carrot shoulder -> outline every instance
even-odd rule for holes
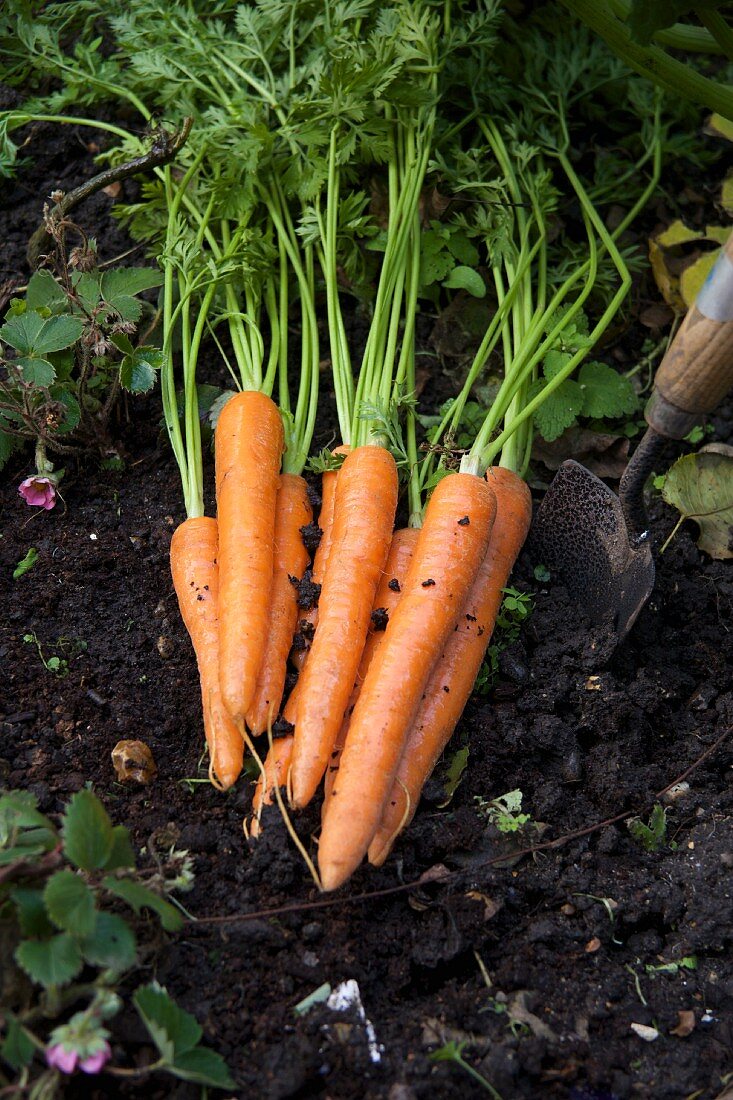
[[[419,535],[419,529],[405,528],[394,532],[386,565],[375,595],[371,624],[348,706],[325,774],[324,787],[325,800],[323,810],[324,815],[339,767],[341,753],[346,741],[351,716],[372,660],[382,642],[386,625],[399,601]]]
[[[348,703],[367,635],[375,592],[388,556],[397,501],[397,470],[391,454],[379,445],[364,445],[348,454],[338,474],[331,549],[320,595],[318,622],[310,652],[302,672],[294,739],[291,779],[293,805],[300,808],[310,801],[324,773]]]
[[[306,481],[298,475],[283,473],[280,478],[276,509],[274,545],[274,566],[270,604],[270,624],[254,697],[247,711],[246,724],[253,734],[263,733],[278,715],[283,693],[287,669],[287,661],[298,617],[298,595],[294,582],[302,577],[309,560],[300,530],[312,521],[312,510],[309,502]]]
[[[320,840],[319,863],[323,889],[333,890],[345,881],[363,858],[381,819],[408,732],[415,717],[430,674],[458,620],[458,616],[486,552],[496,509],[495,496],[485,480],[472,474],[449,474],[438,484],[429,503],[403,593],[368,672],[351,719],[350,727]]]
[[[422,789],[455,729],[472,690],[494,628],[504,589],[514,564],[527,536],[532,515],[531,494],[525,482],[508,469],[496,467],[489,470],[486,476],[496,495],[497,514],[484,561],[468,596],[456,630],[450,637],[439,662],[433,671],[418,713],[407,740],[381,823],[370,845],[368,855],[371,863],[381,865],[387,857],[398,833],[408,825],[415,813]]]
[[[257,391],[244,391],[231,398],[221,411],[215,433],[216,489],[219,530],[220,616],[219,677],[223,700],[233,720],[242,723],[252,701],[269,628],[269,613],[273,572],[275,518],[280,466],[284,443],[283,425],[277,406],[265,395]]]
[[[174,532],[170,550],[172,577],[183,620],[191,639],[197,659],[201,686],[205,735],[210,755],[212,773],[222,788],[226,789],[234,783],[242,768],[244,744],[241,733],[224,708],[219,686],[219,583],[217,561],[218,545],[217,522],[210,517],[188,518]]]

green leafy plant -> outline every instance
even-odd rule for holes
[[[487,800],[480,796],[474,796],[474,800],[480,813],[496,826],[501,833],[510,834],[519,832],[526,828],[531,822],[531,815],[521,812],[523,797],[522,790],[515,789],[492,800]]]
[[[23,641],[27,644],[35,645],[40,659],[46,670],[62,678],[67,676],[69,672],[69,662],[79,656],[88,649],[85,640],[60,637],[52,648],[61,652],[62,656],[57,655],[45,656],[44,648],[35,631],[23,634]]]
[[[495,1100],[502,1100],[501,1095],[486,1078],[471,1066],[462,1055],[468,1043],[450,1040],[429,1055],[429,1060],[436,1063],[445,1061],[452,1062],[474,1079]]]
[[[629,831],[634,839],[648,852],[657,852],[664,846],[666,839],[667,822],[665,809],[660,803],[656,803],[652,810],[647,823],[643,822],[640,818],[635,818],[626,823]]]
[[[161,284],[163,276],[155,268],[122,268],[102,270],[98,267],[96,243],[68,219],[58,222],[46,219],[54,244],[49,259],[53,270],[43,268],[31,276],[24,296],[12,299],[0,331],[0,468],[23,441],[35,441],[38,475],[59,481],[46,452],[68,455],[95,445],[107,449],[107,426],[120,391],[141,394],[153,388],[162,352],[151,344],[134,345],[132,341],[146,306],[138,295]],[[81,236],[82,244],[67,250],[66,239],[71,232]]]
[[[499,669],[500,654],[516,641],[522,628],[534,609],[534,601],[531,593],[523,593],[512,587],[508,587],[503,590],[504,598],[497,618],[492,640],[478,674],[474,687],[474,692],[481,695],[489,694],[495,684]]]
[[[119,991],[122,979],[137,966],[138,944],[135,929],[117,910],[121,905],[138,914],[147,909],[168,933],[177,931],[184,921],[179,909],[166,895],[191,884],[189,854],[172,850],[152,873],[138,871],[127,828],[113,825],[98,797],[85,788],[71,798],[61,818],[60,828],[38,810],[36,798],[26,791],[0,793],[0,949],[8,993],[0,1020],[0,1060],[19,1074],[19,1082],[36,1090],[32,1094],[52,1098],[61,1086],[62,1077],[77,1070],[125,1075],[131,1071],[111,1065],[110,1031],[103,1025],[120,1011],[124,1003]],[[221,1088],[234,1087],[221,1056],[201,1046],[202,1030],[192,1015],[179,1008],[162,987],[154,983],[138,988],[131,999],[159,1052],[159,1058],[142,1070],[142,1074],[163,1069],[182,1079]],[[86,999],[87,1007],[69,1016],[69,1010]]]
[[[32,569],[38,561],[38,550],[34,547],[30,547],[26,554],[17,564],[13,572],[13,579],[17,580]]]
[[[698,966],[698,961],[695,955],[681,957],[679,960],[674,960],[667,963],[645,965],[645,969],[646,973],[651,975],[663,973],[675,975],[681,970],[696,970]]]

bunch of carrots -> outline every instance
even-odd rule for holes
[[[174,78],[195,125],[178,167],[161,167],[140,202],[125,211],[133,232],[146,239],[165,272],[161,304],[164,362],[161,381],[165,421],[180,473],[187,517],[174,534],[170,551],[174,588],[197,658],[211,780],[225,791],[237,781],[248,749],[261,768],[247,831],[257,837],[266,804],[305,808],[324,784],[317,874],[326,891],[344,884],[364,858],[381,865],[416,811],[422,789],[457,725],[489,644],[505,586],[529,529],[532,502],[526,482],[536,409],[552,399],[609,327],[631,285],[619,238],[657,185],[662,131],[658,102],[650,114],[642,150],[627,178],[639,182],[625,218],[609,231],[572,161],[569,114],[581,99],[572,82],[600,83],[599,56],[588,54],[588,73],[558,62],[539,34],[526,42],[525,63],[545,66],[544,76],[513,96],[488,62],[500,34],[501,1],[428,3],[424,0],[323,6],[277,5],[270,13],[240,5],[234,35],[225,19],[208,21],[180,8],[179,36],[171,42],[169,22],[137,0],[123,19],[109,19],[130,59],[131,88],[111,83],[114,57],[90,88],[128,100],[147,122],[170,102]],[[437,183],[462,204],[447,216],[476,260],[467,285],[490,291],[493,309],[462,385],[421,450],[416,410],[415,329],[425,283],[428,189]],[[325,301],[328,349],[340,438],[317,458],[311,457],[322,363],[317,308]],[[468,451],[456,452],[453,442],[476,383],[491,370],[496,391]],[[204,409],[202,347],[216,349],[233,382],[210,415]],[[372,317],[358,362],[353,360],[344,301],[357,283]],[[202,419],[214,422],[216,519],[205,515]],[[556,212],[563,201],[575,211],[578,237],[563,256]],[[304,473],[320,473],[319,543],[311,559],[313,512]],[[357,186],[376,171],[384,188],[381,223],[368,212],[369,196]],[[119,141],[118,158],[137,152],[136,135],[102,122]],[[315,597],[305,609],[298,601],[304,575]],[[166,65],[158,66],[153,43],[166,43]],[[583,328],[585,310],[598,315],[589,332]]]

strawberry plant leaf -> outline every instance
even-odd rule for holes
[[[236,1085],[231,1076],[224,1060],[218,1053],[203,1047],[198,1047],[185,1053],[178,1055],[175,1059],[167,1068],[175,1076],[182,1079],[224,1090],[234,1089]]]
[[[45,322],[38,312],[32,311],[12,316],[0,329],[0,339],[22,355],[33,355],[35,342]]]
[[[126,901],[138,914],[143,907],[153,910],[159,916],[163,928],[167,931],[176,931],[183,925],[183,919],[181,913],[170,903],[141,884],[128,879],[116,879],[110,875],[103,879],[102,885],[110,892]]]
[[[79,338],[83,330],[83,322],[79,318],[66,315],[49,317],[44,323],[34,342],[34,350],[36,354],[43,356],[71,347]]]
[[[19,926],[23,936],[34,937],[51,936],[55,931],[49,919],[41,890],[24,887],[18,887],[12,892],[11,897],[15,905]]]
[[[10,1065],[14,1070],[19,1071],[30,1064],[33,1059],[36,1049],[34,1044],[18,1020],[7,1012],[7,1028],[5,1037],[0,1048],[0,1058]]]
[[[134,350],[133,354],[125,357],[120,367],[120,382],[124,389],[132,393],[145,393],[150,391],[155,383],[156,371],[160,369],[164,360],[164,354],[160,349],[150,346],[143,346]]]
[[[94,928],[90,934],[81,938],[79,944],[85,960],[93,965],[122,972],[133,966],[136,960],[136,940],[134,934],[121,916],[104,912],[97,912]]]
[[[86,936],[93,931],[95,924],[95,911],[94,896],[81,878],[70,870],[63,870],[54,874],[48,881],[44,890],[43,897],[48,914],[54,924],[60,929],[76,936]]]
[[[111,855],[114,839],[111,821],[98,798],[90,790],[84,789],[75,794],[70,801],[63,817],[62,831],[65,856],[76,866],[86,872],[104,868]]]
[[[114,300],[120,296],[132,297],[145,290],[160,286],[163,281],[163,274],[155,268],[139,267],[135,268],[120,268],[105,272],[102,277],[101,284],[102,297],[108,302],[114,305]]]
[[[46,940],[27,940],[21,943],[15,953],[15,958],[19,965],[33,981],[42,985],[46,988],[64,985],[73,979],[81,970],[83,963],[81,952],[75,939],[67,932],[62,932]]]
[[[138,989],[133,997],[134,1004],[163,1058],[171,1064],[176,1058],[193,1050],[199,1043],[203,1033],[202,1029],[193,1015],[180,1008],[168,994],[166,990],[155,981]]]
[[[104,870],[113,870],[125,868],[133,868],[135,864],[135,857],[130,840],[127,828],[121,825],[113,826],[113,840],[111,852],[104,866]]]
[[[34,273],[29,280],[24,301],[27,310],[39,310],[43,308],[49,309],[53,313],[58,312],[65,308],[67,300],[61,287],[50,271],[42,270]]]
[[[56,373],[53,364],[46,359],[34,356],[22,356],[14,361],[14,365],[22,371],[24,381],[43,388],[49,387],[55,381]]]

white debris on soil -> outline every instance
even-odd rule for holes
[[[634,1022],[633,1021],[630,1025],[631,1030],[634,1031],[637,1036],[646,1042],[651,1042],[656,1040],[659,1036],[659,1031],[654,1027]]]
[[[339,984],[328,997],[327,1006],[334,1011],[343,1012],[354,1008],[364,1026],[371,1062],[380,1063],[384,1047],[378,1043],[373,1025],[366,1015],[362,1002],[358,983],[352,978]]]

